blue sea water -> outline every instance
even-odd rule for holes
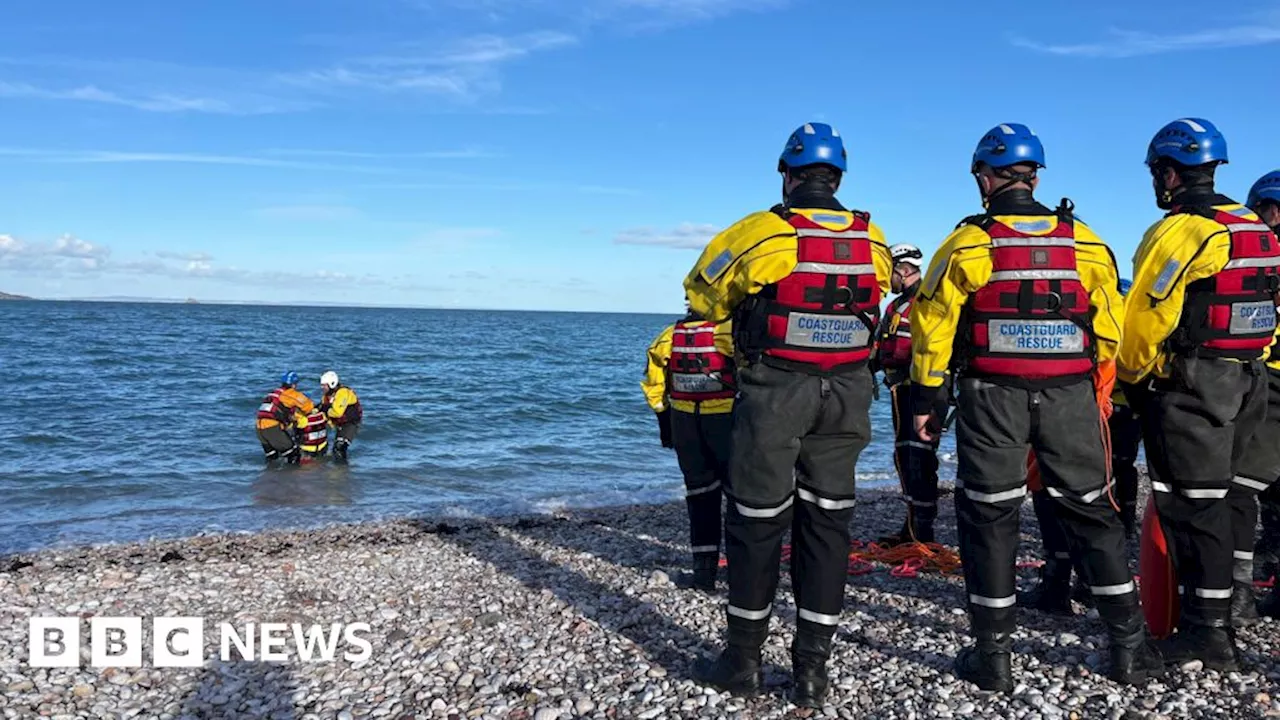
[[[71,302],[0,302],[0,372],[4,389],[0,431],[0,553],[60,545],[183,536],[206,531],[249,531],[272,527],[299,527],[427,513],[472,515],[546,511],[557,507],[668,501],[684,497],[674,453],[659,446],[656,423],[639,390],[647,345],[672,318],[658,315]],[[265,469],[253,425],[254,411],[285,368],[302,374],[301,390],[318,400],[318,375],[332,368],[360,395],[366,418],[349,463]],[[886,392],[873,408],[874,441],[859,460],[858,487],[896,487],[890,408]],[[942,475],[952,477],[953,440],[946,437]]]

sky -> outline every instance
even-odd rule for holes
[[[1039,195],[1050,205],[1063,195],[1115,250],[1124,275],[1142,231],[1159,217],[1143,160],[1150,136],[1166,122],[1185,116],[1209,118],[1226,134],[1232,162],[1220,171],[1220,190],[1241,200],[1256,177],[1280,166],[1280,95],[1272,89],[1280,42],[1280,2],[1149,2],[1046,2],[996,6],[925,0],[905,4],[804,0],[163,0],[8,0],[0,12],[0,291],[50,298],[122,296],[230,301],[351,303],[446,307],[677,313],[683,308],[682,279],[714,232],[781,199],[776,160],[790,131],[809,120],[832,123],[844,137],[851,164],[839,197],[850,207],[868,210],[891,242],[915,242],[929,254],[960,219],[981,209],[968,164],[977,139],[999,122],[1026,122],[1042,137],[1048,155]]]

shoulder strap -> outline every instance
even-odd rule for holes
[[[995,218],[988,214],[984,213],[969,216],[961,220],[955,227],[956,230],[966,225],[973,225],[979,227],[985,231],[995,224]]]

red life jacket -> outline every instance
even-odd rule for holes
[[[970,376],[1012,377],[1031,382],[1089,376],[1095,365],[1096,340],[1091,326],[1089,292],[1080,282],[1077,268],[1073,218],[1065,211],[1058,215],[1057,226],[1048,235],[1032,235],[998,221],[991,215],[970,221],[982,228],[991,239],[992,274],[989,282],[970,297],[966,309],[967,363],[963,371]],[[1039,222],[1052,222],[1047,216]]]
[[[1176,353],[1247,360],[1258,358],[1271,342],[1276,328],[1276,298],[1280,283],[1280,243],[1268,225],[1208,207],[1182,208],[1173,211],[1193,213],[1210,219],[1225,226],[1230,235],[1230,258],[1223,270],[1215,275],[1188,284],[1184,309],[1177,329],[1171,339],[1171,345]]]
[[[303,451],[319,453],[323,451],[328,442],[328,432],[327,421],[324,413],[317,410],[307,416],[307,424],[301,430],[299,443]]]
[[[764,357],[779,360],[785,365],[796,365],[825,372],[852,366],[864,362],[869,358],[879,311],[880,287],[873,260],[869,229],[869,213],[854,211],[852,222],[842,230],[830,230],[798,213],[780,209],[777,213],[797,230],[797,263],[791,274],[760,292],[765,323],[762,342]]]
[[[887,309],[883,324],[884,329],[878,340],[877,360],[881,369],[902,370],[910,367],[912,350],[910,314],[915,296],[913,292],[900,295],[891,302]],[[896,324],[896,329],[890,330]]]
[[[277,388],[265,396],[258,409],[256,416],[258,420],[274,420],[287,425],[291,423],[291,413],[281,400],[282,388]]]
[[[680,321],[673,327],[672,348],[668,364],[670,379],[670,399],[697,402],[716,399],[727,399],[735,397],[734,360],[717,349],[715,342],[716,324],[702,321]]]

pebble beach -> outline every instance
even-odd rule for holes
[[[1280,624],[1271,619],[1238,635],[1247,662],[1244,671],[1225,675],[1186,667],[1142,689],[1119,686],[1104,678],[1106,655],[1102,625],[1080,605],[1075,619],[1021,611],[1014,661],[1019,684],[1010,697],[983,693],[949,673],[956,651],[968,642],[959,576],[893,577],[886,565],[848,579],[846,607],[830,666],[833,686],[825,709],[801,711],[788,703],[789,647],[796,614],[785,570],[765,651],[767,695],[743,700],[699,686],[688,675],[693,659],[719,651],[726,585],[714,596],[678,586],[687,555],[686,510],[679,503],[561,511],[556,514],[488,519],[417,519],[299,531],[195,537],[183,540],[51,550],[0,558],[0,714],[5,718],[255,718],[317,720],[368,718],[511,718],[516,720],[823,717],[836,718],[1280,718]],[[200,667],[92,668],[86,645],[79,668],[31,668],[26,660],[29,617],[67,615],[91,616],[201,616],[207,627],[222,622],[368,623],[371,652],[362,660],[304,663],[220,658],[217,638],[206,634],[206,663]],[[904,509],[895,492],[864,491],[860,495],[853,535],[867,541],[897,528]],[[1022,560],[1039,558],[1034,514],[1024,506]],[[943,496],[939,542],[955,544],[950,497]],[[1025,568],[1020,582],[1030,583],[1036,571]]]

